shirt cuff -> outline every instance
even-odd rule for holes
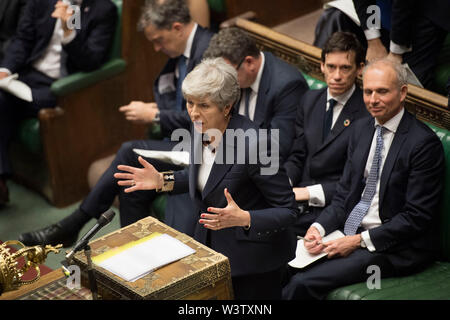
[[[325,236],[325,230],[322,225],[316,222],[314,222],[311,226],[311,227],[315,227],[319,232],[322,238],[323,237]]]
[[[309,206],[320,207],[324,207],[325,205],[325,197],[322,186],[321,184],[315,184],[317,185],[308,186],[306,187],[309,192],[310,196],[309,202]]]
[[[376,248],[375,248],[373,243],[370,238],[369,232],[368,230],[361,232],[361,236],[365,243],[367,247],[367,249],[371,252],[377,251],[376,250]]]
[[[379,29],[368,29],[363,31],[367,40],[371,40],[382,37],[381,36],[381,33]]]
[[[12,74],[10,70],[6,68],[0,68],[0,72],[4,72],[8,74],[9,75],[11,75]]]
[[[66,45],[70,43],[70,42],[74,40],[77,34],[78,33],[74,30],[73,29],[69,36],[65,37],[63,36],[62,40],[61,41],[62,45]]]
[[[390,41],[390,52],[401,55],[405,53],[410,52],[412,51],[412,47],[402,46],[404,45],[399,45],[395,43],[392,41]]]

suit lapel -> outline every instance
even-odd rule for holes
[[[13,3],[13,1],[9,0],[0,0],[0,23],[1,23],[4,17],[7,13],[8,4]]]
[[[215,188],[234,164],[234,161],[231,162],[227,161],[227,155],[233,155],[233,160],[236,158],[236,154],[237,150],[233,139],[227,139],[226,131],[219,145],[216,157],[206,184],[203,190],[202,195],[203,199]],[[237,118],[233,116],[227,128],[234,130],[237,126]]]
[[[254,115],[253,121],[259,126],[264,122],[267,111],[267,105],[268,101],[267,96],[270,89],[271,70],[272,64],[271,57],[270,53],[264,53],[265,59],[265,63],[259,86]]]
[[[355,102],[357,95],[361,93],[359,89],[355,87],[355,90],[343,108],[330,133],[318,150],[315,152],[318,152],[323,149],[327,146],[340,135],[347,126],[349,126],[354,119],[354,114],[358,112],[363,107]],[[325,112],[322,116],[325,117]],[[323,127],[323,120],[322,125]]]
[[[361,133],[358,145],[354,147],[354,164],[356,168],[355,172],[361,177],[361,182],[367,162],[373,138],[375,131],[374,123],[374,119],[370,117],[370,121],[367,122],[367,126],[364,126]],[[360,149],[363,152],[359,152]]]
[[[399,125],[394,137],[388,153],[383,167],[380,179],[379,204],[381,204],[383,200],[385,191],[386,191],[386,186],[392,171],[394,165],[400,150],[408,134],[409,125],[411,120],[409,114],[406,110]]]
[[[310,129],[311,131],[311,136],[314,140],[314,146],[318,146],[320,150],[322,144],[323,130],[324,119],[326,111],[327,95],[327,91],[325,88],[322,92],[317,102],[313,108],[318,108],[318,110],[312,110],[311,115],[311,121],[307,120],[311,125]]]

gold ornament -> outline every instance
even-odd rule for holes
[[[44,263],[49,252],[59,253],[59,249],[63,247],[61,244],[55,246],[48,245],[44,247],[40,246],[27,247],[19,241],[7,241],[4,243],[0,244],[0,293],[18,289],[21,285],[25,285],[33,283],[39,280],[40,274],[39,264]],[[35,278],[31,280],[21,280],[22,276],[31,268],[33,268],[38,272]],[[13,253],[10,253],[10,248],[6,247],[9,245],[18,245],[22,248]],[[18,260],[20,257],[24,257],[25,263],[23,267],[17,270]]]

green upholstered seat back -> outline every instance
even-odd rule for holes
[[[440,230],[442,259],[446,261],[450,261],[450,131],[445,129],[439,128],[433,125],[427,123],[434,131],[442,142],[444,150],[445,156],[446,169],[444,178],[444,189],[441,206],[439,211],[440,215],[439,226]]]
[[[448,33],[443,46],[438,57],[438,59],[435,70],[434,78],[435,86],[435,90],[439,93],[447,96],[448,93],[446,89],[446,85],[449,77],[450,77],[450,33]]]
[[[122,17],[122,4],[123,0],[112,0],[113,3],[117,6],[118,14],[118,21],[110,53],[108,61],[109,60],[116,58],[121,58],[121,45]]]

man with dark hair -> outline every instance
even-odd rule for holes
[[[224,28],[212,37],[209,47],[204,54],[204,58],[214,58],[221,57],[237,70],[239,84],[241,88],[241,99],[234,107],[234,111],[251,119],[259,128],[268,130],[269,136],[273,130],[278,130],[280,164],[288,155],[294,138],[295,126],[295,115],[302,97],[308,89],[307,83],[301,73],[293,66],[277,58],[268,52],[261,52],[251,38],[241,30],[237,28]],[[196,224],[198,223],[199,215],[195,210],[188,194],[174,195],[169,194],[165,213],[166,223],[179,230],[188,234],[192,234]],[[181,121],[172,123],[173,128],[184,126]]]
[[[148,40],[152,42],[156,51],[162,51],[170,58],[155,82],[154,87],[155,102],[148,103],[140,102],[133,102],[129,105],[120,108],[129,120],[143,121],[154,124],[160,116],[160,124],[164,129],[165,120],[173,114],[185,112],[185,102],[181,95],[181,84],[184,78],[201,60],[204,51],[207,47],[212,34],[209,30],[203,28],[191,20],[188,7],[185,0],[150,0],[145,7],[141,16],[139,27],[143,30]],[[97,218],[112,205],[115,196],[119,194],[121,226],[125,226],[147,216],[148,216],[149,204],[156,195],[155,191],[142,191],[131,194],[125,194],[113,176],[119,163],[137,167],[139,163],[133,149],[162,150],[170,150],[177,142],[152,140],[140,140],[123,143],[112,163],[76,211],[57,223],[42,229],[20,235],[19,240],[27,245],[63,243],[66,248],[75,242],[79,232],[86,223],[93,218]],[[173,170],[174,166],[154,159],[151,163],[160,171]]]
[[[436,228],[438,208],[443,187],[443,176],[445,168],[444,155],[442,144],[434,132],[425,124],[418,120],[403,108],[407,92],[407,81],[406,70],[399,64],[383,58],[366,67],[363,76],[363,95],[366,106],[373,118],[361,119],[355,124],[351,134],[348,150],[348,158],[331,205],[325,209],[307,231],[304,243],[306,249],[312,256],[324,252],[328,258],[297,272],[283,289],[283,299],[324,299],[330,291],[338,287],[368,280],[367,267],[378,266],[382,278],[407,275],[420,270],[433,260],[438,252]],[[324,242],[322,237],[336,230],[344,231],[344,236],[336,240]]]
[[[364,50],[355,36],[351,33],[337,32],[332,35],[326,43],[322,52],[321,69],[328,87],[322,89],[309,91],[304,95],[297,112],[296,127],[296,137],[293,144],[290,155],[284,165],[292,184],[296,199],[302,212],[299,217],[294,227],[296,233],[303,236],[307,229],[325,207],[329,205],[336,191],[336,186],[342,174],[347,158],[347,148],[351,129],[356,120],[365,117],[369,117],[369,113],[365,110],[361,91],[355,83],[357,76],[361,74],[364,58]]]
[[[56,80],[68,74],[81,71],[91,71],[101,66],[106,60],[112,42],[117,20],[117,7],[109,0],[79,0],[80,9],[78,13],[81,24],[80,28],[76,29],[72,26],[74,10],[69,9],[69,4],[62,1],[46,0],[28,0],[18,26],[16,34],[11,40],[9,45],[0,64],[0,80],[14,74],[18,73],[18,79],[26,84],[31,88],[32,96],[32,102],[26,101],[4,91],[0,90],[0,205],[8,201],[8,192],[5,181],[12,173],[8,155],[9,144],[20,120],[27,117],[36,117],[39,111],[44,108],[52,108],[56,106],[57,99],[50,89],[51,84]]]

